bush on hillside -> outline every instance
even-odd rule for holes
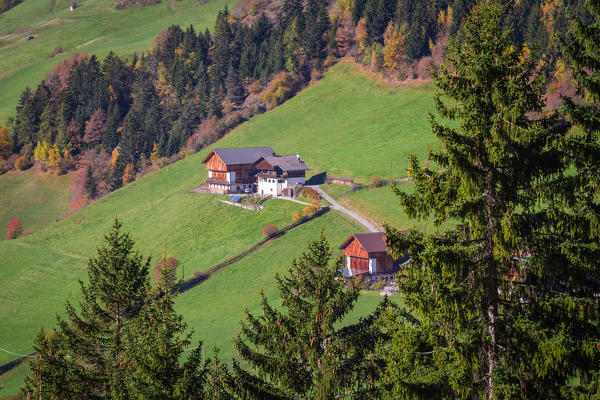
[[[385,287],[386,283],[386,280],[384,279],[378,279],[373,285],[373,289],[376,290],[381,290]]]
[[[266,224],[262,229],[262,233],[264,238],[266,238],[272,235],[278,231],[278,227],[276,225],[272,224]]]
[[[22,226],[19,218],[18,217],[14,217],[8,222],[7,227],[7,239],[10,240],[18,238],[21,235],[22,231]]]
[[[0,159],[0,175],[1,175],[7,172],[8,170],[6,161],[2,159]]]
[[[315,189],[311,187],[305,186],[302,190],[302,196],[308,198],[315,200],[321,200],[321,197],[319,193]]]
[[[282,103],[294,95],[297,88],[297,83],[295,78],[292,74],[285,72],[280,72],[270,81],[262,96],[263,100],[267,103],[267,109],[271,109]]]
[[[383,177],[378,175],[375,175],[370,177],[370,184],[376,187],[381,187],[385,185],[385,181]]]
[[[15,169],[15,165],[16,159],[20,156],[17,154],[11,154],[6,160],[6,166],[9,171]]]
[[[32,164],[28,156],[23,155],[18,157],[15,161],[15,168],[22,171],[28,169],[32,166]]]
[[[155,282],[159,282],[164,279],[166,279],[168,283],[174,283],[176,278],[176,272],[178,265],[178,260],[174,257],[168,257],[170,258],[162,259],[153,269],[153,278]]]
[[[300,212],[299,211],[295,211],[292,216],[292,219],[293,223],[299,222],[302,218],[302,216]]]

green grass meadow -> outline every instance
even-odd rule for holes
[[[419,84],[393,87],[376,81],[361,71],[354,63],[340,62],[328,71],[323,79],[273,110],[254,118],[238,127],[217,143],[214,147],[270,146],[279,154],[299,154],[311,169],[309,175],[327,171],[328,175],[352,178],[367,184],[371,176],[378,175],[388,178],[391,172],[395,178],[406,176],[409,154],[415,154],[424,160],[429,148],[437,145],[437,139],[431,134],[427,113],[433,109],[433,86],[429,84]]]
[[[20,219],[24,231],[36,232],[57,221],[65,212],[69,211],[69,206],[71,175],[58,176],[50,174],[44,174],[36,168],[31,168],[26,171],[12,171],[0,176],[0,225],[1,232],[0,241],[6,240],[6,225],[11,218],[16,217]]]
[[[233,7],[234,1],[220,0],[211,0],[205,3],[197,0],[164,0],[158,5],[120,10],[115,9],[112,0],[78,0],[79,6],[73,12],[69,11],[71,0],[27,0],[7,12],[0,14],[0,95],[0,123],[15,112],[14,108],[25,86],[35,87],[58,62],[70,57],[72,53],[84,52],[102,58],[111,50],[120,55],[126,55],[149,50],[156,35],[173,24],[178,24],[184,28],[192,23],[197,31],[214,27],[216,14],[228,4]],[[61,46],[64,53],[51,58],[55,48]],[[34,35],[34,40],[26,40],[28,35]]]

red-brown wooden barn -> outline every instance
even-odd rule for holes
[[[345,260],[344,275],[351,276],[365,273],[376,274],[390,274],[398,271],[398,266],[402,260],[395,261],[387,252],[387,246],[385,238],[385,232],[374,232],[370,233],[354,233],[338,248],[344,251]]]

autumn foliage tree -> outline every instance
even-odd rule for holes
[[[126,165],[123,175],[122,179],[123,185],[126,185],[134,181],[135,181],[136,177],[135,166],[134,168],[133,164],[130,163]]]
[[[340,56],[346,55],[355,44],[355,29],[350,12],[347,10],[345,10],[344,14],[339,22],[335,37],[337,54]]]
[[[0,129],[0,159],[7,159],[11,155],[12,151],[12,142],[9,136],[9,132],[7,126],[2,126]]]
[[[159,263],[157,263],[153,269],[153,278],[155,282],[159,282],[166,279],[168,281],[167,284],[171,285],[175,282],[177,267],[179,263],[175,257],[163,257]]]
[[[8,240],[15,239],[21,235],[22,233],[22,226],[19,218],[18,217],[14,217],[8,222],[7,227],[7,238]]]
[[[391,72],[395,72],[398,71],[405,60],[405,37],[395,23],[391,20],[386,29],[384,35],[384,61],[383,65]]]
[[[94,143],[98,143],[102,141],[105,129],[106,119],[106,113],[102,109],[98,108],[92,115],[89,121],[85,122],[85,134],[82,141],[89,144]]]

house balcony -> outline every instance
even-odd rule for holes
[[[207,178],[206,183],[206,184],[215,185],[222,185],[226,186],[237,185],[247,185],[254,184],[256,183],[254,179],[248,179],[236,180],[233,182],[228,182],[227,180],[216,178]]]

